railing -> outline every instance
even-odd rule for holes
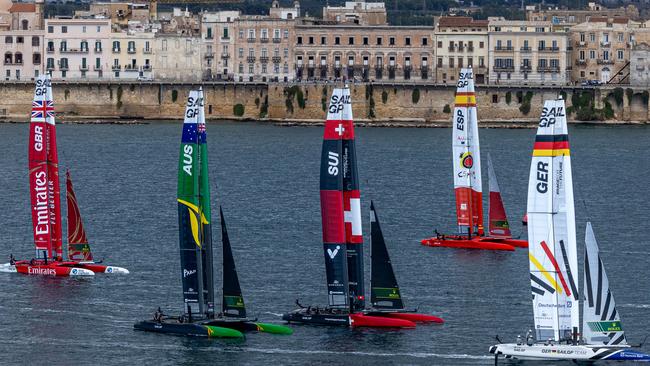
[[[275,36],[272,40],[273,43],[281,43],[281,38],[276,38]]]
[[[21,61],[11,61],[5,60],[4,63],[4,65],[21,65],[24,63]]]
[[[46,67],[47,70],[50,71],[56,70],[55,69],[54,65],[50,64],[49,63]]]
[[[543,73],[559,73],[560,69],[559,67],[555,66],[538,66],[537,69],[538,72]]]
[[[99,71],[103,69],[103,66],[101,65],[94,65],[93,69],[96,71]]]
[[[223,59],[227,59],[230,58],[230,55],[227,53],[223,53],[225,54],[221,54],[221,58]]]
[[[575,62],[576,65],[585,65],[587,64],[587,60],[583,59],[577,59]]]
[[[112,69],[113,71],[117,71],[121,70],[122,66],[121,68],[121,65],[112,65]]]
[[[576,46],[576,47],[583,48],[581,47],[586,47],[587,43],[584,41],[577,41],[575,42]]]
[[[65,49],[60,49],[60,53],[88,53],[88,49],[86,48],[78,48],[80,49],[74,48],[67,48]]]
[[[527,72],[533,71],[532,70],[532,66],[530,65],[524,65],[520,66],[520,71]]]
[[[468,46],[467,49],[468,52],[472,52],[474,51],[474,47],[472,46]]]
[[[458,47],[458,51],[460,52],[463,52],[465,49],[465,47],[459,45]]]
[[[88,71],[89,67],[88,69],[88,65],[80,65],[79,68],[81,71]]]
[[[272,62],[276,64],[279,64],[281,61],[281,57],[279,56],[273,56],[272,58]]]
[[[255,38],[247,38],[247,42],[249,43],[253,43],[255,42]]]
[[[247,62],[250,63],[254,63],[256,59],[256,57],[254,56],[248,56],[247,58]]]
[[[204,56],[206,58],[213,58],[214,56],[214,52],[206,52]]]
[[[559,51],[559,47],[538,47],[538,51],[547,52],[551,52],[551,51],[555,52]]]
[[[62,71],[66,71],[69,70],[69,65],[65,64],[67,65],[62,65],[58,68]]]
[[[513,51],[513,47],[511,46],[495,46],[495,51]]]
[[[131,64],[126,64],[124,68],[125,71],[137,71],[139,66]]]
[[[604,42],[600,42],[600,45],[603,47],[609,47],[611,43],[608,41],[602,41]]]
[[[152,49],[150,48],[144,48],[143,51],[144,54],[150,54],[152,53]]]
[[[522,47],[521,46],[520,51],[523,52],[527,53],[532,52],[532,48],[530,47]]]
[[[493,71],[498,72],[514,72],[514,66],[493,66]]]
[[[269,59],[269,57],[265,56],[261,56],[260,58],[260,62],[264,64],[268,63]]]
[[[112,51],[114,53],[120,53],[121,49],[120,51],[120,48],[113,48]]]
[[[613,64],[615,63],[613,59],[606,60],[598,59],[597,62],[597,64],[602,64],[604,65],[609,64]]]
[[[55,51],[56,50],[52,47],[48,47],[47,49],[46,47],[46,52],[49,53],[54,53]]]
[[[454,46],[449,46],[448,49],[448,51],[454,51],[456,47]]]
[[[94,52],[97,53],[102,53],[102,48],[94,48]]]
[[[142,66],[142,71],[151,71],[152,67],[152,65],[150,64],[146,64]]]
[[[127,51],[128,54],[135,54],[136,52],[135,48],[128,48]]]
[[[261,39],[260,37],[260,42],[263,43],[267,43],[269,42],[269,38],[267,37],[262,37]]]

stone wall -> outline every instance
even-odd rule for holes
[[[180,119],[183,115],[185,100],[190,90],[199,86],[190,84],[144,83],[54,83],[53,88],[56,111],[60,120],[67,121],[86,119],[96,120],[129,119]],[[333,85],[317,84],[303,84],[291,87],[281,84],[232,84],[214,83],[203,85],[205,95],[206,115],[207,119],[257,119],[275,121],[308,122],[322,122],[326,116],[324,104],[328,103]],[[478,87],[477,94],[480,121],[502,123],[535,121],[540,113],[544,99],[556,98],[560,93],[567,98],[567,107],[571,107],[574,93],[589,104],[580,108],[590,109],[592,105],[597,111],[603,111],[607,104],[611,111],[605,119],[609,122],[646,122],[648,118],[648,98],[642,89],[618,89],[619,103],[614,95],[614,88],[522,88],[500,87]],[[350,86],[352,95],[355,120],[367,122],[430,124],[448,124],[453,110],[454,87],[441,85],[358,84]],[[0,88],[0,117],[10,121],[28,121],[33,93],[33,85],[29,83],[1,83]],[[527,103],[531,106],[529,112],[524,115],[521,106]],[[244,111],[241,116],[235,115],[237,109]],[[575,121],[577,113],[573,113],[569,119]],[[242,107],[234,108],[240,103]]]

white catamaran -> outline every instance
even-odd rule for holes
[[[504,358],[545,360],[625,360],[650,361],[650,355],[632,350],[626,339],[598,250],[597,244],[590,224],[587,225],[586,236],[582,335],[579,331],[579,297],[576,276],[578,266],[572,176],[564,99],[545,101],[540,120],[534,147],[530,173],[527,210],[528,224],[530,273],[534,315],[535,331],[529,331],[524,341],[519,336],[517,343],[493,345],[488,351],[495,355],[495,364],[501,354]]]

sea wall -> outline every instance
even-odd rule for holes
[[[535,121],[540,113],[544,100],[561,96],[566,98],[571,121],[610,123],[646,123],[650,116],[647,90],[617,87],[583,88],[477,86],[477,100],[479,107],[479,120],[485,123],[512,124]],[[191,89],[200,87],[195,84],[135,82],[77,83],[53,83],[55,107],[61,121],[89,120],[99,121],[148,119],[157,120],[182,118],[185,99]],[[243,84],[207,83],[203,85],[207,119],[241,119],[296,123],[315,123],[323,121],[328,100],[334,84],[300,84],[296,85],[256,83]],[[453,85],[399,84],[350,84],[355,120],[368,123],[409,125],[448,125],[451,118],[455,89]],[[0,84],[0,117],[6,121],[28,121],[33,93],[33,84],[22,82]]]

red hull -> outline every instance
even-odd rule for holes
[[[479,237],[475,237],[469,240],[465,237],[449,236],[451,237],[439,238],[435,238],[435,237],[422,240],[421,244],[426,246],[435,247],[444,247],[468,249],[494,250],[505,251],[514,251],[515,249],[514,245],[506,244],[503,240],[505,239],[499,239]]]
[[[413,322],[408,320],[395,318],[375,316],[371,316],[360,313],[350,314],[351,326],[354,327],[367,327],[390,328],[415,328],[416,324]]]
[[[64,277],[79,275],[77,272],[82,271],[76,262],[66,261],[45,263],[44,261],[18,261],[15,265],[17,273],[29,275],[55,276]]]
[[[383,316],[393,318],[406,320],[417,323],[444,323],[444,320],[442,318],[426,314],[422,314],[405,312],[396,312],[394,313],[386,313],[381,315]]]
[[[486,237],[480,239],[485,240],[492,242],[501,243],[509,245],[520,248],[528,248],[528,242],[525,240],[516,239],[508,238]]]

